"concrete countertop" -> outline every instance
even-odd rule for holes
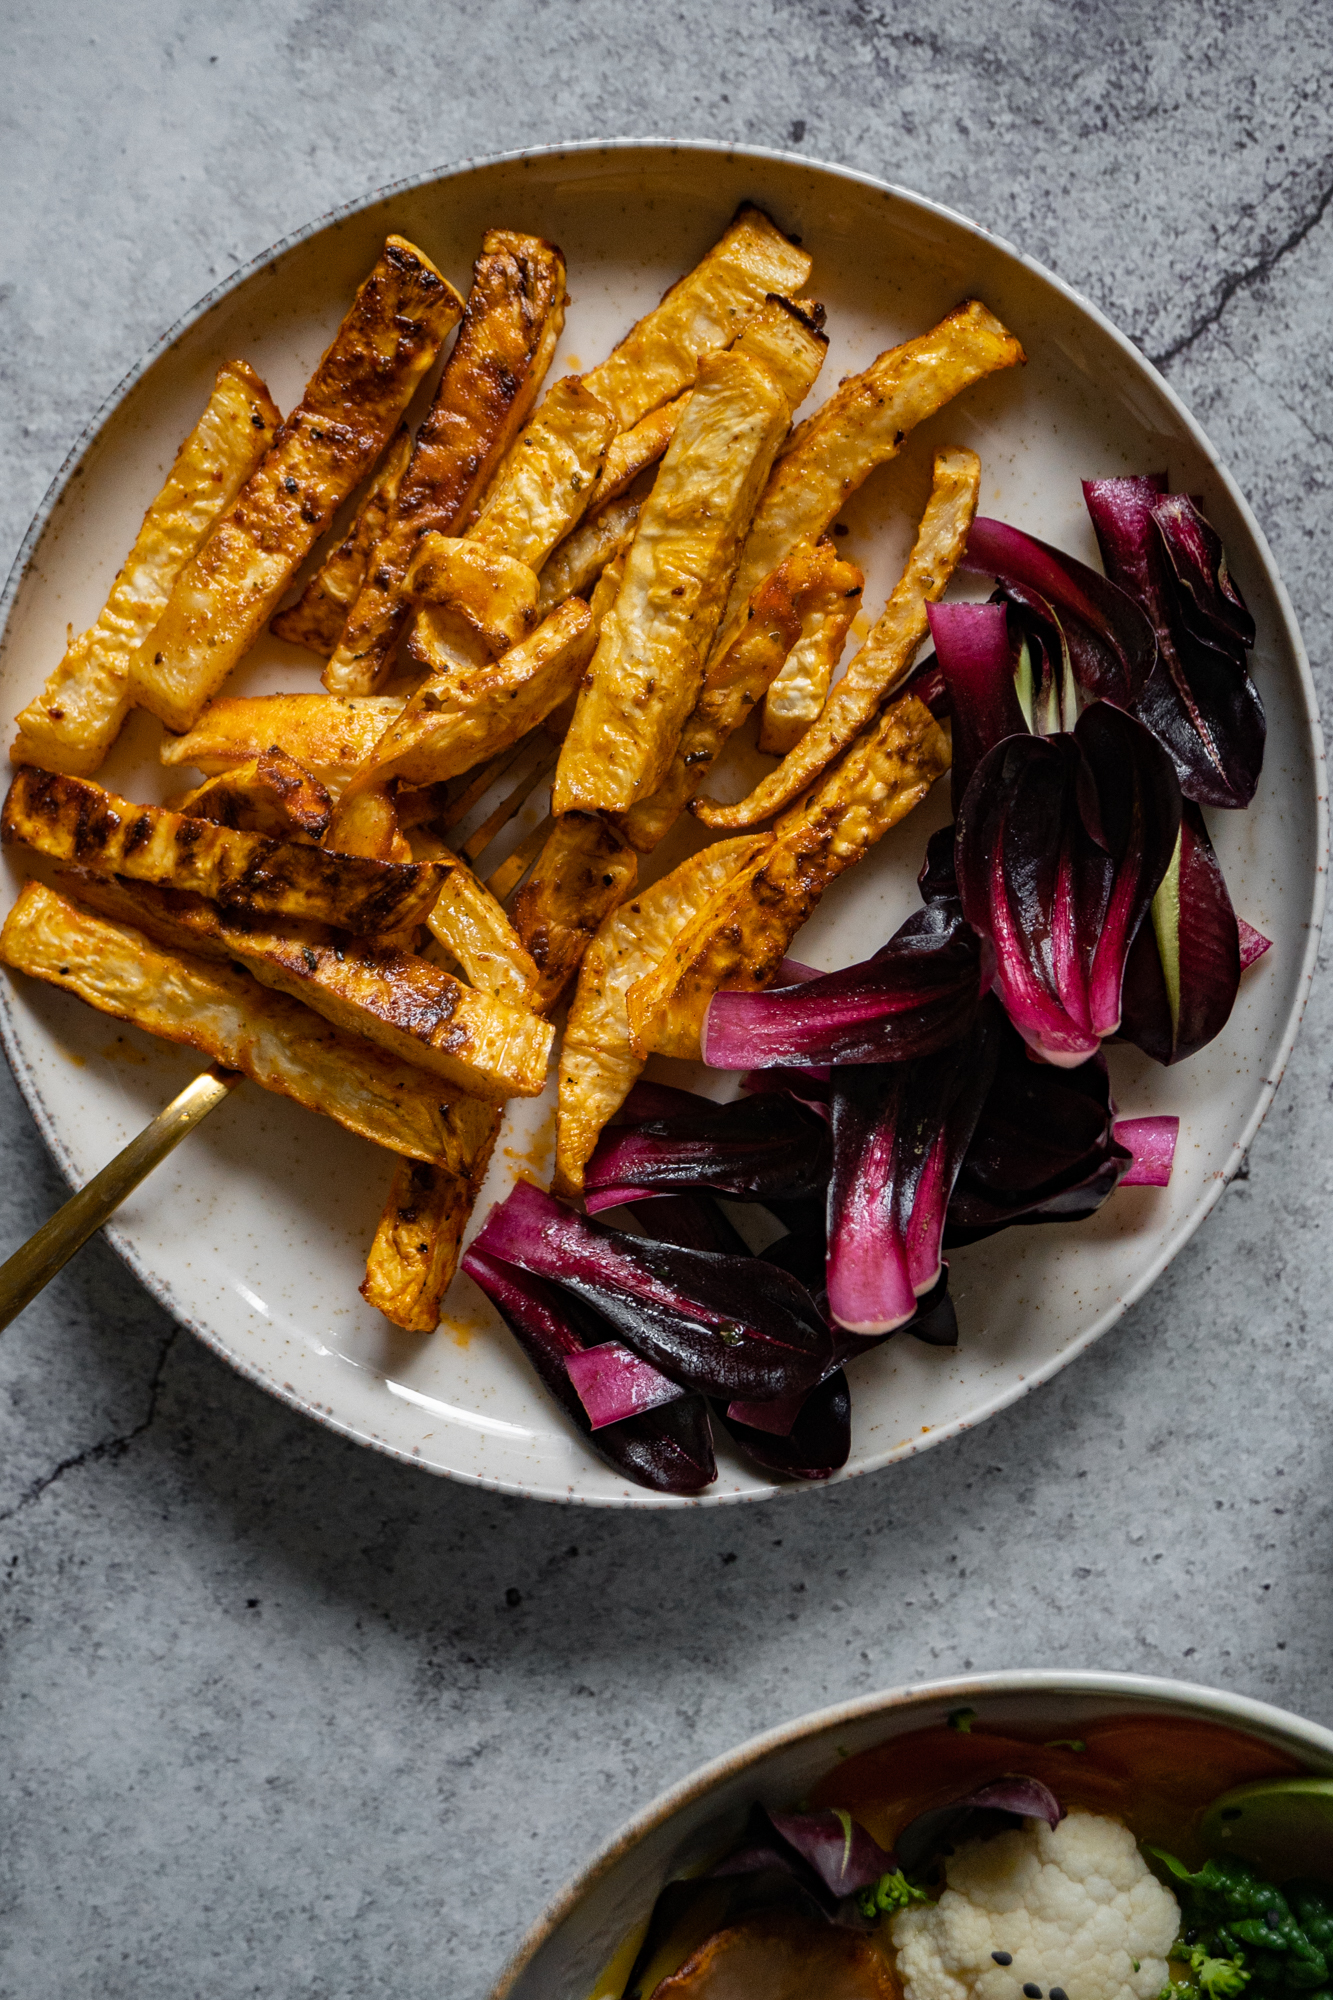
[[[1246,1173],[1149,1299],[1055,1384],[960,1440],[896,1470],[791,1504],[632,1519],[519,1504],[429,1479],[338,1441],[251,1388],[162,1315],[102,1243],[93,1244],[0,1343],[0,1570],[5,1693],[0,1712],[0,1993],[6,2000],[424,1996],[477,2000],[546,1898],[655,1791],[764,1725],[881,1685],[970,1668],[1037,1665],[1140,1669],[1248,1692],[1333,1722],[1329,1378],[1333,1152],[1326,1048],[1333,998],[1325,981]],[[1293,5],[938,0],[928,9],[858,0],[500,0],[409,0],[375,11],[340,0],[145,0],[114,10],[79,0],[15,0],[5,23],[0,542],[6,567],[68,446],[144,347],[214,282],[294,227],[375,185],[474,153],[605,134],[671,134],[788,146],[880,174],[956,206],[1043,259],[1130,332],[1199,415],[1257,510],[1293,597],[1322,691],[1329,689],[1329,462],[1333,432],[1327,305],[1333,272],[1333,12]],[[65,1191],[7,1074],[1,1081],[0,1256],[50,1213]]]

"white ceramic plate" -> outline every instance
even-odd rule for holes
[[[815,399],[890,344],[926,329],[968,293],[982,297],[1025,342],[1028,366],[969,393],[921,429],[848,506],[849,550],[868,571],[867,605],[878,611],[907,549],[933,449],[949,440],[976,447],[984,462],[982,507],[1095,562],[1079,478],[1168,468],[1173,487],[1203,494],[1259,626],[1255,672],[1269,711],[1268,756],[1258,800],[1248,814],[1212,814],[1213,830],[1238,909],[1276,942],[1245,983],[1228,1031],[1201,1056],[1167,1073],[1123,1050],[1110,1056],[1122,1112],[1179,1112],[1183,1130],[1171,1189],[1122,1191],[1087,1225],[1015,1231],[956,1256],[953,1283],[962,1335],[956,1353],[902,1339],[853,1365],[853,1453],[843,1478],[881,1466],[970,1425],[1045,1379],[1108,1327],[1146,1288],[1206,1215],[1254,1134],[1285,1064],[1309,985],[1322,906],[1325,782],[1312,683],[1290,607],[1256,523],[1201,432],[1147,362],[1091,307],[1011,248],[922,198],[799,158],[702,146],[628,142],[510,156],[393,188],[304,231],[214,292],[129,376],[66,464],[38,516],[10,584],[0,677],[7,715],[32,698],[66,641],[93,619],[141,516],[223,359],[247,357],[289,408],[390,228],[416,240],[463,289],[485,226],[545,233],[565,248],[574,302],[552,376],[595,360],[715,238],[743,197],[759,201],[815,255],[814,292],[827,303],[831,351]],[[122,1208],[111,1239],[157,1299],[251,1378],[345,1434],[453,1477],[543,1498],[633,1506],[682,1505],[626,1484],[583,1447],[469,1280],[457,1280],[436,1337],[406,1336],[361,1303],[357,1287],[389,1174],[383,1157],[335,1127],[251,1086],[239,1092]],[[197,1060],[116,1025],[44,985],[3,979],[4,1043],[28,1103],[65,1173],[81,1183],[197,1070]],[[865,957],[917,903],[914,880],[926,836],[947,813],[944,787],[832,891],[795,946],[801,958],[828,969]],[[545,1174],[554,1124],[549,1097],[512,1115],[478,1213],[504,1194],[518,1163]],[[158,724],[139,714],[100,775],[130,797],[158,798],[182,781],[156,764]],[[232,693],[318,688],[312,656],[266,639],[229,686]],[[775,1491],[722,1444],[712,1503]],[[701,836],[692,821],[658,851],[659,871]],[[11,850],[0,887],[7,907],[27,861]]]
[[[805,1796],[840,1759],[941,1722],[960,1705],[975,1708],[984,1725],[1075,1735],[1098,1718],[1129,1715],[1162,1715],[1221,1724],[1245,1733],[1300,1763],[1311,1776],[1333,1775],[1333,1732],[1264,1703],[1218,1691],[1134,1674],[1015,1672],[961,1678],[876,1694],[781,1725],[711,1763],[654,1802],[625,1827],[535,1925],[494,1988],[489,2000],[586,2000],[600,1986],[599,1975],[634,1928],[646,1918],[664,1882],[707,1862],[739,1836],[753,1800],[777,1809]]]

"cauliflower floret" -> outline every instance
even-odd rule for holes
[[[965,1844],[946,1863],[947,1886],[936,1905],[903,1910],[893,1918],[890,1930],[906,2000],[1020,2000],[1025,1986],[1039,1990],[1044,2000],[1154,2000],[1167,1981],[1167,1955],[1179,1931],[1179,1911],[1174,1896],[1156,1880],[1142,1860],[1131,1832],[1118,1821],[1084,1812],[1071,1812],[1053,1831],[1040,1819],[987,1840]],[[996,1964],[996,1953],[1009,1954],[1012,1963]]]

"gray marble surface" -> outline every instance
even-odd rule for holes
[[[754,1729],[841,1697],[944,1671],[1042,1663],[1141,1669],[1262,1695],[1333,1723],[1327,1214],[1333,1182],[1326,1048],[1333,996],[1321,983],[1279,1099],[1240,1179],[1174,1269],[1105,1342],[1040,1395],[920,1461],[842,1489],[748,1510],[633,1519],[527,1506],[448,1486],[340,1443],[243,1383],[159,1312],[97,1242],[0,1343],[2,1645],[0,1995],[49,1996],[482,1996],[522,1926],[633,1808]],[[375,10],[346,0],[11,1],[4,13],[0,537],[6,565],[68,445],[142,349],[215,280],[312,216],[395,177],[521,143],[623,133],[693,135],[785,145],[882,174],[958,206],[1043,258],[1130,331],[1200,415],[1256,507],[1289,584],[1325,694],[1333,399],[1326,328],[1333,273],[1333,13],[1318,7],[1176,0],[940,0],[928,7],[859,0],[407,0]],[[1,1085],[0,1252],[20,1242],[62,1197],[63,1188],[7,1076]]]

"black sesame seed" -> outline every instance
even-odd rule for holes
[[[1033,1982],[1026,1982],[1022,1989],[1025,2000],[1042,2000],[1042,1988]]]
[[[1004,1966],[1008,1966],[1012,1964],[1012,1954],[1004,1951],[993,1951],[991,1955],[993,1960],[997,1965]]]
[[[1062,1987],[1053,1987],[1050,1991],[1050,2000],[1068,2000],[1067,1995]]]
[[[1268,1927],[1273,1930],[1277,1930],[1281,1924],[1281,1914],[1276,1908],[1271,1908],[1264,1913],[1264,1919]]]

